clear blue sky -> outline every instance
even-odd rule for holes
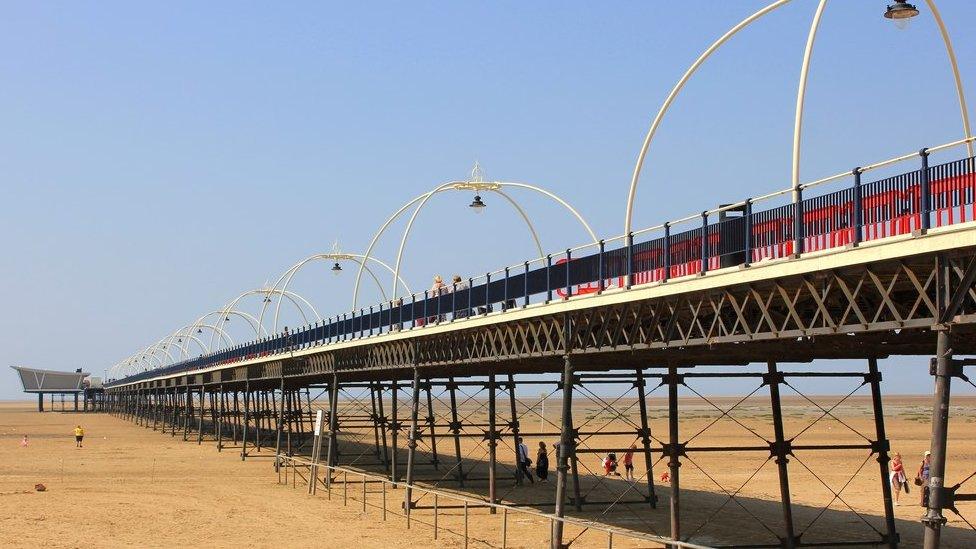
[[[620,234],[630,171],[651,118],[677,78],[709,43],[764,2],[705,1],[600,3],[569,2],[251,3],[9,3],[0,22],[0,186],[3,192],[0,239],[4,256],[0,277],[6,314],[0,316],[0,363],[97,372],[249,288],[258,287],[307,254],[328,251],[336,238],[348,251],[361,251],[381,221],[406,200],[444,181],[464,177],[478,159],[490,178],[543,184],[577,205],[601,235]],[[739,35],[707,63],[672,108],[649,157],[635,218],[639,227],[788,185],[796,80],[814,0],[797,0]],[[885,1],[830,2],[813,60],[805,130],[803,178],[811,179],[960,137],[962,131],[946,54],[927,10],[904,32],[882,18]],[[431,273],[480,273],[536,255],[523,226],[497,199],[479,219],[465,210],[471,195],[452,193],[439,198],[419,220],[407,251],[405,276],[416,289],[427,287]],[[941,8],[954,37],[964,80],[976,91],[976,4],[942,0]],[[333,279],[324,263],[301,272],[293,286],[326,313],[348,309],[351,275]],[[584,241],[585,234],[561,210],[535,197],[518,195],[540,226],[544,245],[553,250]],[[888,391],[917,392],[930,388],[924,358],[889,367]],[[0,368],[0,398],[17,398],[20,390],[10,369]],[[384,239],[379,256],[392,259],[397,238]]]

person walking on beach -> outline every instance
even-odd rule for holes
[[[536,466],[536,474],[540,481],[541,482],[547,482],[548,474],[548,468],[549,464],[547,450],[545,443],[540,441],[537,453]]]
[[[633,461],[634,453],[636,449],[636,444],[632,444],[629,448],[624,455],[623,462],[625,470],[625,474],[626,480],[633,482],[635,480],[634,475],[634,470]]]
[[[28,447],[29,443],[28,436],[24,434],[20,444],[21,447]]]
[[[923,455],[923,459],[919,467],[915,480],[915,485],[922,487],[920,505],[923,507],[928,507],[930,471],[930,465],[931,455],[930,451],[925,451]]]
[[[74,429],[74,434],[76,443],[76,447],[80,448],[82,447],[82,443],[84,436],[84,429],[78,424]]]
[[[517,441],[517,453],[516,457],[518,462],[517,464],[517,483],[521,485],[521,476],[524,475],[534,485],[534,479],[530,468],[532,463],[528,455],[528,449],[520,436]]]
[[[618,463],[616,455],[614,452],[609,452],[602,462],[603,467],[605,471],[605,476],[621,476],[617,471]]]
[[[904,466],[900,453],[895,453],[891,463],[890,482],[895,498],[895,506],[899,505],[900,494],[903,489],[907,493],[909,493],[909,489],[906,476],[904,470]]]

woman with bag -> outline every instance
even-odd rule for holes
[[[895,453],[891,463],[890,482],[895,498],[895,506],[899,505],[900,492],[904,490],[906,494],[909,493],[909,488],[906,475],[905,476],[904,467],[900,453]]]
[[[930,465],[931,455],[930,451],[924,451],[923,458],[914,481],[915,485],[922,487],[920,506],[927,507],[928,503],[929,489],[928,485],[930,477]]]

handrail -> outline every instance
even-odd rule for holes
[[[488,501],[461,494],[389,479],[385,476],[354,469],[315,462],[307,458],[278,453],[274,456],[280,462],[290,462],[312,468],[355,475],[374,482],[379,482],[399,488],[406,488],[451,499],[459,502],[477,505],[478,507],[519,513],[572,525],[632,539],[660,543],[666,546],[688,549],[714,549],[710,547],[645,533],[629,530],[575,517],[560,517],[551,513]],[[310,484],[313,480],[309,478],[305,481]],[[404,513],[409,513],[408,508]]]

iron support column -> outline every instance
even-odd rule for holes
[[[451,431],[453,434],[454,445],[456,460],[456,473],[460,488],[464,486],[464,476],[460,440],[460,432],[462,427],[458,417],[456,391],[457,387],[452,376],[448,381],[448,386],[451,411]]]
[[[678,390],[679,380],[677,367],[669,364],[669,371],[667,380],[668,386],[669,457],[670,497],[670,524],[671,538],[676,541],[680,540],[680,463],[679,459],[681,446],[679,436],[678,409]]]
[[[653,464],[651,452],[651,433],[647,410],[645,388],[646,384],[642,369],[638,368],[636,372],[636,380],[635,385],[638,391],[638,401],[641,420],[641,428],[640,437],[642,442],[646,471],[649,501],[651,508],[656,508],[657,498],[655,491],[653,472]]]
[[[246,448],[247,448],[248,425],[250,420],[251,394],[248,380],[245,383],[245,389],[243,397],[244,405],[244,413],[242,425],[242,440],[241,459],[243,462],[246,458],[247,454]]]
[[[572,416],[572,400],[574,372],[571,356],[567,352],[564,356],[564,368],[562,378],[562,415],[560,440],[557,454],[555,508],[555,515],[560,518],[565,517],[566,491],[570,457],[574,452],[575,439]],[[553,522],[551,538],[551,549],[562,549],[563,525],[562,521],[557,520]]]
[[[497,475],[497,447],[496,443],[497,439],[496,430],[496,390],[495,373],[490,373],[488,380],[488,415],[489,429],[487,435],[488,439],[489,457],[489,501],[493,504],[497,503],[496,495]],[[516,469],[516,483],[521,484],[521,477]],[[492,507],[491,512],[496,511]]]
[[[404,499],[404,509],[406,514],[409,515],[413,506],[412,499],[412,490],[411,485],[413,481],[413,471],[416,459],[416,453],[418,434],[418,427],[420,399],[420,379],[419,368],[414,365],[413,372],[412,392],[411,405],[411,422],[408,440],[408,452],[406,474],[405,478],[406,484]]]
[[[332,381],[329,388],[329,421],[328,426],[329,430],[329,434],[327,454],[327,463],[330,467],[335,466],[338,462],[337,448],[338,410],[338,392],[339,386],[337,374],[334,373]],[[330,487],[332,478],[332,470],[328,468],[326,476],[326,487]]]
[[[951,381],[951,361],[952,355],[947,328],[943,327],[937,332],[937,344],[935,364],[935,388],[930,449],[931,455],[927,513],[921,520],[924,526],[924,549],[936,549],[940,546],[941,528],[948,520],[942,515],[943,503],[943,491],[946,457]]]
[[[899,541],[896,529],[892,499],[892,488],[889,475],[889,464],[890,458],[888,453],[890,448],[885,428],[880,384],[882,377],[879,371],[876,358],[868,358],[869,370],[869,379],[871,390],[876,432],[876,440],[881,483],[885,516],[887,545],[891,549],[896,549]]]
[[[776,362],[768,360],[766,381],[768,385],[772,410],[774,433],[775,438],[772,450],[778,470],[784,525],[784,533],[783,546],[789,549],[795,548],[796,542],[789,484],[788,457],[791,453],[791,443],[785,439],[779,385],[783,380],[782,374],[778,372]]]
[[[390,463],[391,473],[391,480],[395,489],[398,480],[398,435],[400,427],[398,421],[398,397],[399,387],[398,382],[395,378],[391,384],[391,442],[392,450]]]

